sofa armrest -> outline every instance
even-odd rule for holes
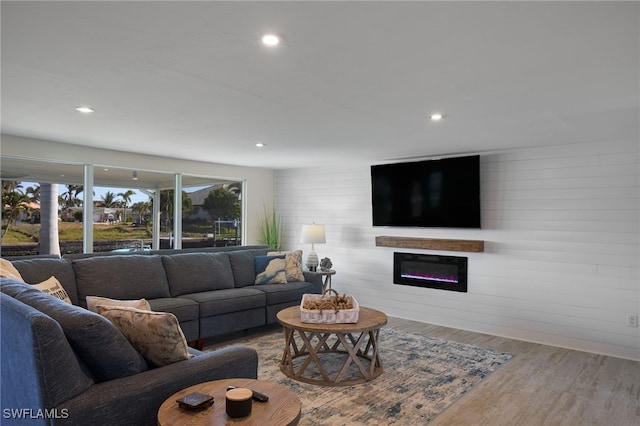
[[[157,425],[157,413],[161,404],[175,392],[199,383],[226,378],[257,378],[258,358],[255,349],[242,346],[233,346],[200,354],[193,358],[119,379],[96,384],[78,396],[56,407],[59,413],[65,410],[69,417],[56,419],[55,425],[90,425],[95,426],[120,424],[143,425]]]
[[[312,283],[314,288],[315,292],[321,294],[323,287],[323,275],[317,272],[311,271],[303,271],[304,276],[306,282]]]

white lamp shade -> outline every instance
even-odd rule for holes
[[[326,243],[325,229],[324,225],[312,224],[310,225],[303,225],[302,230],[301,239],[300,243],[322,244]]]

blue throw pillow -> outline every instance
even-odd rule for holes
[[[282,284],[287,282],[285,267],[285,255],[278,255],[276,256],[255,256],[254,260],[255,264],[255,274],[256,272],[255,284]]]

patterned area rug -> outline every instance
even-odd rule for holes
[[[279,364],[284,348],[284,335],[280,330],[267,335],[245,339],[234,343],[256,348],[259,356],[259,379],[272,381],[288,386],[296,392],[302,403],[302,413],[300,422],[301,426],[366,425],[422,425],[427,424],[454,402],[512,358],[511,354],[494,352],[483,348],[382,328],[379,339],[382,364],[385,372],[370,382],[351,386],[321,386],[308,384],[289,379],[280,371]],[[323,358],[323,365],[331,364],[331,360]],[[326,354],[323,356],[340,356],[333,354]],[[338,366],[343,363],[335,360]]]

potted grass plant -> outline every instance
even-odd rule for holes
[[[270,215],[269,213],[268,215],[265,207],[265,217],[262,223],[261,230],[260,228],[263,243],[277,251],[281,251],[282,237],[282,219],[277,214],[274,207]]]

